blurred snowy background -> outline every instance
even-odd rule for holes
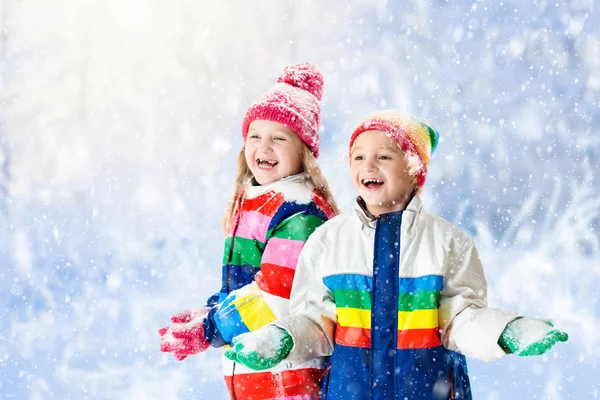
[[[200,304],[219,287],[222,236],[219,219],[231,193],[237,154],[242,145],[240,125],[247,106],[272,85],[285,64],[307,61],[315,64],[325,77],[321,157],[320,161],[343,209],[351,207],[354,195],[345,156],[350,130],[367,114],[381,108],[402,108],[427,119],[441,132],[441,142],[433,158],[424,197],[427,207],[475,236],[486,268],[492,306],[514,309],[531,316],[550,317],[571,336],[569,342],[538,358],[509,357],[494,364],[469,361],[475,399],[594,399],[600,397],[600,252],[599,150],[600,104],[600,8],[595,0],[550,1],[325,1],[53,0],[0,0],[0,397],[10,399],[226,399],[217,350],[178,362],[158,350],[158,331],[173,313]]]

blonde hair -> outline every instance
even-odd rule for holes
[[[336,216],[340,212],[327,181],[313,154],[306,144],[302,143],[302,169],[308,176],[310,180],[320,194],[325,198]],[[247,165],[245,157],[245,145],[238,155],[238,169],[234,187],[234,191],[233,196],[226,209],[223,217],[222,224],[223,231],[227,234],[232,227],[232,222],[236,208],[236,203],[239,195],[243,188],[253,177],[252,173]]]

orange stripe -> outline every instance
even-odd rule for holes
[[[441,344],[438,328],[434,328],[430,329],[414,329],[398,331],[398,349],[428,348],[440,346]]]
[[[432,152],[430,151],[431,145],[429,135],[425,128],[420,125],[421,124],[417,124],[406,131],[407,135],[410,137],[418,152],[425,165],[429,163],[430,159],[429,154]]]
[[[255,275],[255,279],[260,289],[270,294],[287,299],[289,299],[294,276],[295,270],[277,265],[266,263],[261,265],[261,277],[259,274]]]
[[[320,369],[312,368],[304,368],[306,369],[286,370],[276,374],[269,372],[262,372],[242,374],[237,374],[233,376],[225,376],[225,380],[232,399],[256,400],[273,399],[285,399],[289,396],[310,396],[309,399],[318,399],[324,371]]]
[[[336,327],[335,336],[335,342],[338,344],[347,346],[356,347],[369,348],[371,340],[370,329],[363,328],[349,327],[342,326],[338,323]]]

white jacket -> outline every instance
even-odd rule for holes
[[[437,310],[437,325],[439,339],[445,348],[473,358],[485,361],[493,361],[506,355],[497,342],[506,325],[519,316],[514,313],[487,307],[487,284],[473,239],[440,217],[434,216],[424,210],[420,198],[415,196],[401,215],[400,234],[400,259],[399,272],[400,278],[417,278],[431,275],[443,278]],[[320,356],[328,356],[332,354],[335,344],[334,336],[338,318],[334,296],[325,282],[329,277],[340,275],[373,277],[374,250],[377,221],[388,214],[381,215],[377,220],[370,219],[358,203],[354,210],[331,219],[319,228],[311,235],[301,253],[297,267],[290,299],[290,315],[274,323],[287,330],[293,338],[295,345],[287,359],[292,365]]]

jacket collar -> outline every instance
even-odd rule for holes
[[[254,198],[275,189],[278,191],[282,190],[285,186],[301,184],[310,181],[310,178],[308,174],[304,172],[302,172],[295,175],[290,176],[265,185],[259,185],[255,182],[253,178],[249,180],[246,184],[244,192],[245,198]]]
[[[418,195],[415,195],[408,204],[402,215],[402,222],[403,230],[405,229],[409,230],[413,227],[414,222],[420,214],[423,206],[422,201]],[[354,211],[355,214],[361,223],[362,229],[369,229],[367,228],[376,229],[377,218],[367,210],[364,200],[359,196],[356,200]]]

